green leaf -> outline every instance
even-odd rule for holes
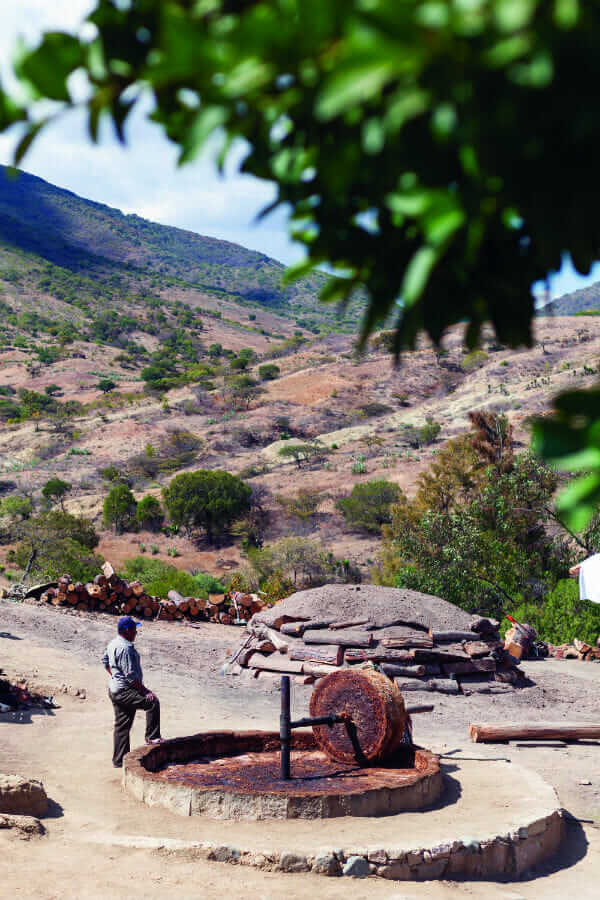
[[[30,125],[22,139],[19,142],[14,153],[14,165],[18,166],[27,152],[33,141],[37,135],[47,123],[48,119],[45,119],[38,123]]]
[[[403,281],[401,294],[403,300],[406,305],[413,305],[420,297],[426,285],[430,275],[438,259],[438,254],[435,248],[426,246],[419,249],[414,255],[408,265],[405,272]]]
[[[362,63],[351,65],[344,69],[339,70],[327,78],[325,84],[318,97],[316,105],[316,115],[323,120],[329,120],[358,104],[364,104],[377,95],[393,75],[393,65],[388,61],[379,61],[375,59],[370,59]]]
[[[186,132],[182,144],[182,152],[177,163],[181,165],[195,158],[206,140],[212,133],[226,122],[228,113],[225,107],[212,105],[202,108],[194,118],[191,125]]]
[[[28,82],[38,96],[69,103],[70,97],[67,85],[68,76],[85,63],[85,49],[76,37],[62,32],[49,32],[44,35],[43,41],[37,49],[26,54],[19,59],[15,67],[18,76]]]

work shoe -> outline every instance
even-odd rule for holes
[[[158,744],[159,744],[165,741],[166,740],[161,737],[162,738],[150,739],[146,739],[145,742],[147,745]]]

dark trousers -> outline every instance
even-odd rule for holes
[[[150,740],[160,738],[160,706],[158,698],[150,700],[136,688],[123,688],[114,694],[109,691],[109,696],[113,705],[115,719],[114,724],[114,736],[113,765],[121,768],[124,755],[130,751],[130,731],[138,709],[146,710],[146,728],[145,739]]]

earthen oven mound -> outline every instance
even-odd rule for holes
[[[257,614],[259,621],[272,626],[281,616],[288,616],[293,619],[349,620],[366,616],[377,627],[383,627],[392,621],[399,620],[427,630],[431,628],[435,631],[454,630],[468,630],[473,616],[456,606],[438,597],[411,590],[385,587],[368,584],[355,585],[343,584],[327,584],[322,586],[297,592],[284,599],[268,610],[264,610]]]

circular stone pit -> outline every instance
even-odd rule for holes
[[[311,732],[297,732],[292,735],[291,780],[285,781],[280,778],[279,733],[227,731],[199,734],[144,747],[129,754],[124,761],[124,785],[128,791],[148,805],[162,805],[182,815],[238,820],[281,819],[315,819],[350,816],[383,816],[432,806],[440,797],[443,787],[438,755],[419,748],[402,747],[382,766],[360,767],[356,764],[335,762],[320,751]]]

